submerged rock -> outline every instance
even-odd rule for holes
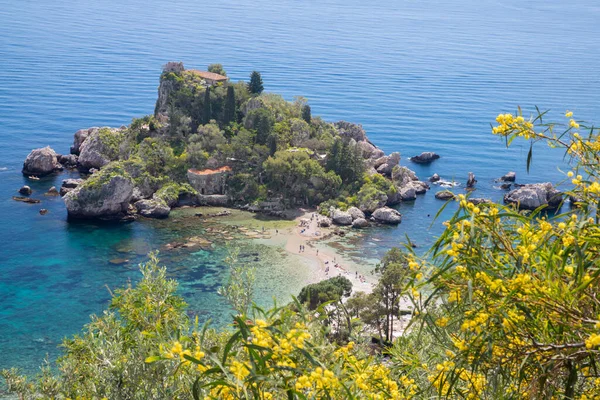
[[[25,197],[13,196],[12,199],[16,201],[28,203],[32,204],[36,204],[41,203],[41,200]]]
[[[49,189],[45,194],[45,195],[50,196],[57,196],[59,195],[59,191],[57,190],[55,186],[53,186],[49,188]]]
[[[401,214],[396,210],[388,207],[379,208],[373,212],[372,217],[378,222],[388,224],[399,224],[402,218]]]
[[[410,161],[417,163],[423,163],[421,164],[429,163],[433,162],[435,160],[440,158],[441,157],[437,154],[433,152],[424,152],[420,154],[421,155],[410,157]]]
[[[429,179],[430,182],[436,182],[440,181],[441,178],[440,177],[437,173],[434,173]]]
[[[39,214],[42,215],[46,215],[48,212],[48,210],[43,208],[39,210]]]
[[[49,174],[55,171],[62,170],[62,166],[58,161],[56,152],[48,146],[46,147],[32,150],[24,161],[22,173],[26,175],[41,176]]]
[[[24,186],[20,188],[18,192],[23,195],[28,196],[32,194],[32,190],[29,186],[25,185]]]
[[[510,204],[516,204],[520,210],[534,210],[541,206],[545,205],[549,208],[554,209],[560,206],[563,199],[562,193],[555,188],[551,183],[539,183],[535,184],[528,184],[511,191],[504,196],[504,202]]]

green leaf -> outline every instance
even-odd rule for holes
[[[150,356],[145,359],[145,363],[151,363],[162,360],[165,358],[161,356]]]
[[[533,143],[530,143],[530,148],[527,157],[527,173],[529,173],[530,169],[530,167],[532,159],[532,151]]]

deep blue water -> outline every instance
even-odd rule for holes
[[[513,112],[519,104],[529,113],[535,105],[551,110],[549,117],[560,120],[566,108],[575,112],[575,118],[598,122],[600,107],[600,6],[595,1],[431,0],[363,2],[354,0],[300,1],[215,1],[211,2],[135,0],[124,1],[0,0],[0,367],[19,366],[32,373],[47,353],[53,359],[60,338],[77,332],[91,314],[104,309],[108,295],[105,285],[114,288],[137,276],[135,268],[111,265],[106,260],[120,256],[117,247],[127,245],[132,263],[142,260],[145,252],[177,236],[170,228],[152,223],[137,223],[118,227],[68,223],[61,199],[43,198],[50,213],[40,217],[37,207],[10,200],[25,180],[20,173],[22,161],[32,148],[49,145],[59,152],[67,152],[74,132],[82,127],[127,124],[132,118],[153,112],[161,65],[170,60],[183,61],[187,67],[203,68],[214,61],[222,63],[232,79],[246,79],[252,70],[261,71],[266,89],[292,99],[296,94],[307,97],[314,113],[332,121],[343,119],[364,124],[371,140],[388,152],[399,150],[404,158],[431,149],[443,157],[429,166],[412,166],[423,179],[435,173],[464,182],[472,170],[479,181],[477,195],[499,199],[502,193],[493,187],[492,180],[510,170],[516,170],[519,182],[559,181],[562,153],[538,146],[529,176],[524,169],[528,146],[518,142],[509,151],[490,132],[490,124],[499,112]],[[164,260],[184,284],[183,293],[204,318],[214,315],[220,301],[214,292],[223,281],[222,249],[211,252],[197,252]],[[438,228],[427,230],[440,203],[430,194],[400,208],[405,217],[401,226],[372,232],[381,242],[364,239],[362,250],[372,258],[409,235],[420,245],[430,244]],[[32,183],[37,195],[64,179],[61,175]]]

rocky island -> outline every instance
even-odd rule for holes
[[[420,180],[412,170],[400,165],[400,153],[386,154],[369,140],[361,125],[342,121],[331,123],[311,115],[311,108],[302,97],[289,102],[278,95],[263,92],[261,74],[253,73],[250,82],[231,82],[219,64],[212,64],[207,71],[185,69],[182,63],[169,62],[163,67],[154,114],[133,120],[130,125],[117,128],[93,127],[76,131],[69,155],[60,155],[49,147],[33,150],[24,161],[23,174],[35,177],[70,168],[78,169],[84,179],[65,179],[60,190],[70,217],[127,220],[143,217],[167,218],[171,208],[186,205],[209,205],[233,207],[279,215],[283,210],[301,206],[320,207],[324,223],[366,227],[370,221],[395,224],[401,221],[400,212],[388,207],[412,200],[429,189],[429,184]]]

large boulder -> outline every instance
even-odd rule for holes
[[[509,172],[500,178],[501,181],[508,182],[515,182],[516,178],[516,173],[512,171],[510,172]]]
[[[401,187],[405,186],[410,183],[419,179],[415,173],[415,172],[406,167],[402,166],[398,166],[393,168],[392,173],[392,180],[397,187]]]
[[[433,183],[434,182],[436,182],[440,181],[441,178],[440,177],[437,173],[434,173],[429,179],[429,181]]]
[[[91,133],[96,132],[100,129],[97,127],[91,127],[93,128],[82,129],[78,130],[74,135],[74,140],[73,144],[70,149],[70,153],[76,155],[80,155],[80,148],[83,143]]]
[[[543,205],[553,209],[559,207],[563,199],[562,193],[555,188],[548,182],[546,183],[528,184],[511,191],[504,196],[504,202],[510,204],[516,204],[520,210],[534,210]]]
[[[133,182],[129,175],[118,165],[108,165],[76,188],[68,193],[63,197],[69,216],[76,218],[119,218],[126,214],[133,191]]]
[[[391,174],[391,171],[395,166],[399,164],[401,157],[400,158],[400,153],[396,152],[394,152],[389,155],[380,157],[374,161],[374,165],[373,163],[374,168],[379,169],[379,167],[385,164],[388,164]]]
[[[388,224],[399,224],[402,218],[401,214],[396,210],[388,207],[379,208],[373,212],[372,217],[378,222]]]
[[[341,211],[340,209],[334,208],[332,207],[330,210],[330,216],[332,220],[333,223],[337,225],[351,225],[353,221],[352,215],[348,212]]]
[[[441,157],[437,154],[433,152],[424,152],[420,154],[421,155],[411,157],[410,160],[412,162],[425,164],[430,163],[435,160],[440,158]]]
[[[447,190],[443,190],[436,193],[435,196],[436,199],[445,200],[445,201],[453,199],[456,196],[452,192]]]
[[[364,218],[356,218],[352,223],[352,227],[355,228],[364,228],[369,226],[369,222]]]
[[[108,128],[106,127],[91,131],[80,147],[80,152],[78,160],[78,164],[82,169],[89,170],[93,168],[99,169],[106,165],[110,162],[118,159],[120,143],[122,142],[124,136],[120,129]]]
[[[23,195],[28,196],[32,194],[32,190],[29,186],[25,185],[21,187],[18,192]]]
[[[466,185],[467,188],[474,188],[475,185],[477,181],[475,178],[475,175],[471,172],[469,172],[468,177],[468,179]]]
[[[334,126],[338,132],[339,135],[344,138],[353,139],[357,142],[364,141],[367,139],[366,134],[364,130],[360,124],[355,124],[348,122],[344,121],[341,121],[334,123]]]
[[[384,156],[384,152],[380,149],[375,146],[367,140],[362,140],[357,142],[357,147],[361,150],[363,158],[367,159],[374,158],[378,158]]]
[[[24,161],[22,173],[26,175],[30,175],[41,176],[49,174],[55,171],[62,170],[62,166],[58,161],[57,153],[51,148],[48,146],[46,147],[32,150]]]
[[[139,214],[146,217],[153,218],[167,218],[169,215],[171,209],[164,201],[155,199],[146,199],[138,201],[134,204]]]
[[[356,207],[350,207],[347,211],[351,216],[353,221],[354,220],[361,218],[365,218],[365,214],[359,209]]]
[[[414,189],[417,195],[423,194],[427,193],[425,192],[430,189],[430,187],[428,183],[423,181],[413,181],[406,185],[405,187]]]
[[[399,191],[402,201],[412,201],[416,199],[417,194],[415,189],[411,186],[402,187]]]
[[[57,155],[58,161],[63,167],[70,168],[74,168],[77,166],[78,162],[78,156],[73,154],[69,154],[69,155]]]
[[[329,227],[332,225],[332,221],[330,218],[322,216],[320,216],[317,223],[319,227]]]

